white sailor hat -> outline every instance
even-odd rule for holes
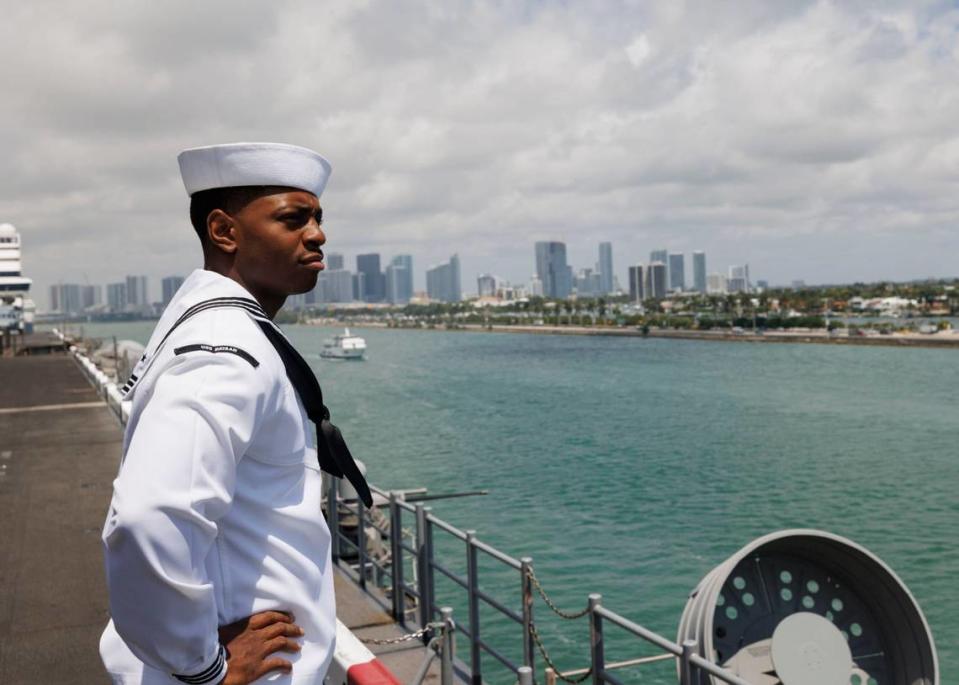
[[[305,190],[317,196],[321,196],[331,172],[331,165],[325,158],[310,149],[293,145],[274,143],[233,143],[193,148],[182,151],[178,156],[182,180],[188,195],[208,189],[243,186],[284,186]]]

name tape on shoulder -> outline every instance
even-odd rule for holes
[[[225,345],[193,344],[174,348],[175,355],[185,354],[190,352],[201,351],[212,353],[224,353],[233,354],[240,357],[248,362],[255,368],[259,366],[259,362],[251,355],[244,350],[235,346]]]

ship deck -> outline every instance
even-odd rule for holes
[[[70,356],[0,358],[0,524],[3,530],[0,552],[0,682],[12,685],[42,683],[107,683],[97,650],[99,635],[107,620],[107,604],[99,534],[110,496],[110,485],[117,467],[121,446],[121,433],[117,420],[96,395]]]
[[[0,546],[0,683],[7,685],[108,683],[98,655],[98,638],[109,615],[99,536],[121,452],[122,434],[118,420],[91,388],[71,356],[53,355],[0,358],[0,526],[3,542]],[[404,633],[386,612],[339,569],[335,582],[338,616],[360,638],[393,638]],[[410,682],[426,655],[426,648],[416,641],[394,645],[369,647],[402,682]],[[435,659],[426,682],[439,682],[439,662]]]

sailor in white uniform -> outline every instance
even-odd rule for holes
[[[309,149],[277,144],[234,144],[187,150],[179,158],[184,183],[191,198],[191,217],[203,244],[205,268],[191,273],[162,316],[141,360],[124,388],[132,406],[124,440],[124,452],[103,534],[112,619],[101,637],[100,654],[113,683],[146,685],[280,683],[296,685],[322,684],[334,650],[335,614],[329,532],[321,511],[321,468],[352,480],[365,500],[370,496],[339,433],[331,423],[313,374],[271,320],[288,295],[311,290],[323,265],[320,198],[330,172],[328,161]]]

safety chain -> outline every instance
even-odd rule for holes
[[[530,622],[530,632],[544,660],[547,664],[554,672],[557,678],[567,683],[575,685],[583,682],[589,678],[592,674],[592,667],[580,676],[573,678],[565,676],[559,668],[552,661],[545,648],[534,624]]]
[[[566,612],[562,610],[549,598],[535,574],[531,565],[528,569],[528,576],[534,586],[544,601],[551,610],[562,618],[569,620],[574,620],[582,617],[588,614],[590,610],[588,606],[583,610],[576,612]]]
[[[435,629],[439,629],[441,633],[445,626],[442,622],[429,623],[421,629],[398,637],[385,639],[364,638],[360,638],[360,641],[366,644],[383,645],[390,645],[404,642],[419,638]]]

